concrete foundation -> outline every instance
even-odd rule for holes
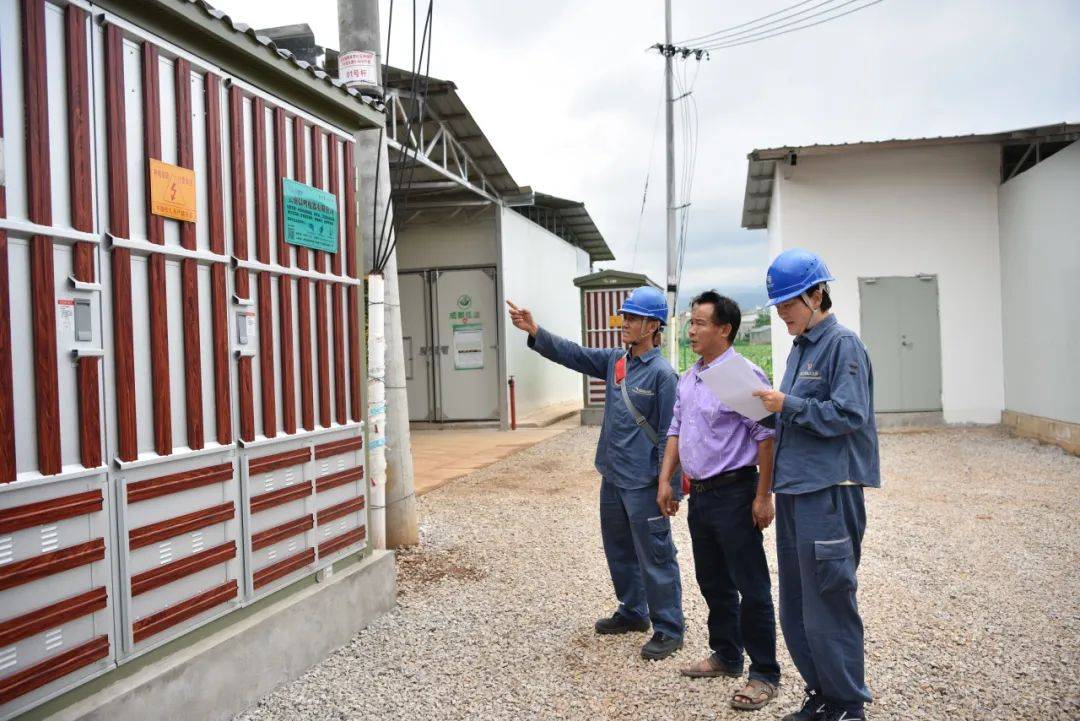
[[[604,412],[604,408],[601,406],[584,407],[581,412],[581,425],[586,426],[598,426],[602,424]]]
[[[163,647],[165,655],[136,660],[86,685],[93,689],[80,688],[28,713],[26,717],[57,721],[145,721],[149,719],[230,719],[283,683],[295,679],[335,649],[348,643],[355,633],[395,606],[395,566],[392,552],[377,551],[361,561],[338,570],[329,577],[291,593],[287,588],[259,604],[221,619],[229,622],[234,615],[242,618],[221,628],[211,628],[211,633],[181,648]],[[78,701],[69,697],[80,693]]]
[[[945,423],[942,411],[934,412],[911,412],[879,413],[875,414],[877,428],[881,430],[943,427]]]
[[[1080,455],[1080,424],[1072,423],[1006,410],[1002,414],[1002,425],[1016,436],[1036,439],[1042,442],[1057,445],[1073,455]]]

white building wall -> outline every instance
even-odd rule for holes
[[[1080,353],[1080,333],[1075,316],[1077,280],[1080,275],[1080,217],[1075,210],[1080,197],[1080,143],[1075,143],[1006,183],[999,188],[1004,339],[1005,409],[1080,424],[1080,377],[1075,373]]]
[[[506,298],[533,311],[536,321],[550,331],[579,343],[581,338],[580,292],[572,280],[582,273],[581,268],[588,269],[588,254],[510,209],[503,209],[502,214],[502,262],[503,286]],[[570,401],[580,401],[582,394],[581,376],[543,358],[527,347],[524,334],[508,324],[505,354],[507,373],[515,377],[517,414],[519,418],[543,406]]]
[[[946,422],[998,423],[1004,403],[1000,253],[998,231],[999,148],[983,144],[868,151],[813,157],[800,155],[789,180],[784,178],[778,163],[769,229],[772,258],[783,248],[802,247],[820,253],[837,279],[832,285],[834,309],[841,323],[860,330],[858,277],[938,275],[942,360],[942,403]],[[774,322],[772,331],[775,378],[781,379],[791,341],[782,325]]]
[[[439,223],[410,225],[400,232],[396,248],[400,271],[459,266],[496,266],[498,261],[497,229],[495,216],[493,211],[468,224],[455,219]]]

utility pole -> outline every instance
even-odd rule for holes
[[[669,360],[672,367],[678,371],[677,353],[679,344],[677,324],[677,310],[675,306],[678,280],[678,252],[676,234],[675,182],[674,173],[674,120],[672,28],[672,0],[665,0],[665,37],[663,51],[665,66],[666,183],[666,289],[669,311]]]
[[[410,546],[419,541],[408,413],[396,255],[394,251],[381,274],[369,274],[369,362],[368,433],[371,464],[369,475],[371,518],[371,543],[377,548]],[[385,134],[378,131],[358,132],[356,162],[360,177],[359,212],[363,268],[368,271],[371,261],[363,255],[373,255],[375,239],[381,228],[377,228],[391,194],[387,144]],[[366,80],[363,87],[374,94],[382,94],[382,56],[378,0],[338,0],[340,58],[353,51],[374,54],[369,63],[362,60],[360,69]],[[392,210],[385,221],[393,227]],[[385,358],[380,357],[381,349],[385,349]]]
[[[689,91],[675,99],[673,92],[673,64],[676,54],[684,60],[693,54],[698,61],[709,55],[706,49],[677,46],[672,44],[672,0],[665,0],[665,41],[651,46],[663,55],[665,62],[665,126],[666,144],[666,292],[669,309],[668,334],[669,338],[668,355],[671,366],[678,371],[680,333],[676,303],[679,278],[679,252],[676,234],[676,213],[680,208],[676,206],[674,167],[674,103],[689,95]]]

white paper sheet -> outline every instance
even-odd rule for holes
[[[743,357],[733,354],[725,360],[701,372],[699,376],[709,390],[724,404],[732,410],[757,422],[770,414],[759,397],[752,397],[752,392],[770,388],[757,375],[749,363]]]

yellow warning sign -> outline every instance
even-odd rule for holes
[[[609,318],[609,328],[622,328],[624,324],[623,316],[619,315],[610,315]]]
[[[150,159],[151,213],[183,221],[194,222],[196,218],[195,174],[193,170],[165,163],[155,159]]]

